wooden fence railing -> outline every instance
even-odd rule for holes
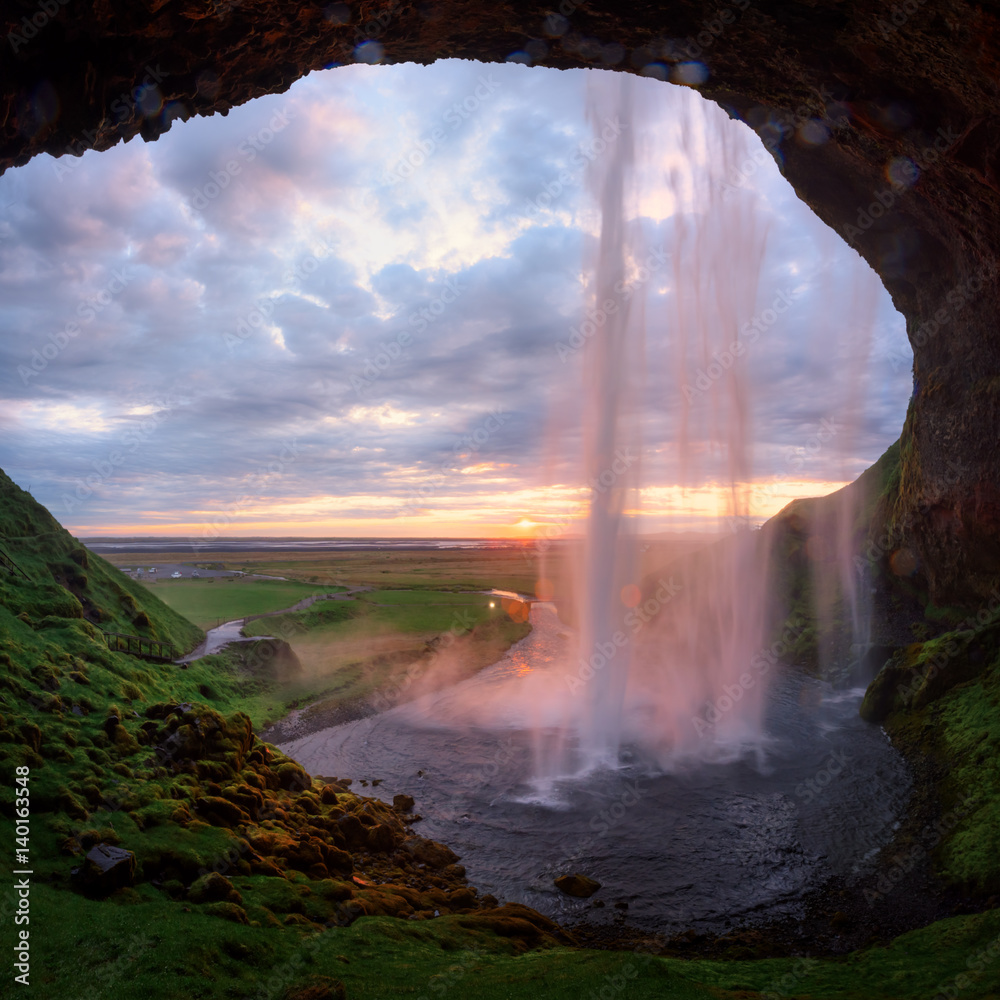
[[[169,643],[129,634],[105,631],[104,635],[109,649],[147,659],[165,662],[170,662],[174,660],[174,647]]]
[[[0,564],[13,575],[19,576],[31,583],[31,578],[0,548]]]

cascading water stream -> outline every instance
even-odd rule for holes
[[[753,191],[726,184],[749,151],[747,137],[721,125],[719,109],[687,101],[681,104],[674,139],[684,158],[668,164],[653,135],[644,153],[655,162],[660,156],[661,187],[674,207],[658,257],[671,260],[670,279],[655,311],[650,308],[650,273],[642,274],[644,254],[642,199],[635,196],[637,136],[651,134],[648,112],[636,106],[632,79],[624,75],[612,85],[593,84],[588,91],[588,115],[597,135],[608,120],[623,121],[622,136],[588,166],[588,183],[601,215],[587,309],[591,322],[582,365],[582,394],[588,405],[584,415],[584,478],[591,486],[581,562],[575,578],[578,626],[575,653],[566,665],[568,694],[561,751],[553,755],[549,740],[539,774],[572,773],[601,763],[616,766],[622,739],[636,741],[659,756],[679,752],[710,757],[762,738],[763,682],[750,691],[740,680],[763,643],[766,623],[766,555],[748,531],[710,554],[682,581],[644,588],[637,557],[634,522],[639,503],[641,441],[669,442],[667,459],[675,476],[695,486],[714,479],[733,523],[746,524],[752,471],[752,393],[744,361],[766,243]],[[653,361],[644,350],[647,321],[668,344],[666,359],[675,388],[666,408],[645,389],[642,375]],[[708,390],[685,391],[692,363],[712,374]],[[718,721],[703,716],[728,699],[730,704]],[[666,600],[676,600],[683,612],[661,616]],[[700,442],[711,441],[712,454],[705,455]]]
[[[625,512],[636,474],[634,463],[642,444],[634,434],[636,366],[641,360],[636,349],[639,329],[631,320],[630,302],[619,300],[626,280],[626,251],[633,248],[625,217],[626,184],[633,170],[634,144],[631,79],[623,75],[618,83],[616,111],[620,119],[630,124],[602,160],[598,159],[588,172],[591,190],[600,207],[601,225],[594,282],[595,318],[603,317],[584,358],[585,397],[592,402],[585,416],[586,481],[592,484],[583,556],[583,598],[580,604],[579,650],[590,651],[586,661],[592,668],[584,694],[585,705],[580,727],[580,745],[587,763],[617,764],[631,650],[614,642],[619,625],[614,611],[620,607],[619,594],[635,574],[634,543]],[[587,111],[597,133],[608,116],[602,102],[592,98]]]

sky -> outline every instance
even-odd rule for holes
[[[290,88],[215,117],[178,121],[160,140],[56,159],[44,154],[0,177],[0,466],[77,536],[174,535],[205,541],[243,536],[516,537],[574,531],[591,495],[580,458],[590,397],[585,374],[595,306],[595,272],[602,220],[591,189],[628,137],[636,153],[626,200],[630,314],[638,337],[626,379],[643,476],[633,511],[642,531],[707,530],[732,513],[730,479],[740,480],[745,512],[758,522],[795,497],[824,494],[855,478],[899,436],[910,394],[912,357],[903,323],[870,267],[797,199],[755,134],[686,87],[635,78],[635,105],[624,119],[615,112],[618,75],[449,60],[430,66],[356,64],[311,74]],[[786,141],[825,141],[824,130],[812,128]],[[740,357],[723,362],[741,328]],[[158,114],[158,94],[143,97]]]

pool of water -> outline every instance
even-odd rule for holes
[[[414,830],[449,845],[460,856],[472,884],[504,901],[522,902],[563,922],[619,920],[667,933],[689,928],[708,931],[800,914],[804,894],[834,874],[863,873],[878,849],[889,840],[910,794],[911,780],[903,761],[882,730],[857,716],[864,689],[838,690],[789,670],[776,674],[769,687],[763,739],[722,761],[651,759],[639,745],[624,745],[617,765],[536,781],[536,748],[554,733],[525,725],[526,714],[509,695],[555,659],[566,636],[550,607],[537,604],[532,612],[533,632],[496,664],[470,680],[370,718],[331,728],[281,745],[312,773],[383,781],[372,793],[390,801],[396,792],[412,794],[422,818]],[[554,888],[553,879],[565,873],[586,874],[603,884],[590,900],[571,899]]]

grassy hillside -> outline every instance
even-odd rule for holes
[[[180,655],[197,645],[204,636],[200,629],[102,558],[88,551],[55,520],[50,513],[0,471],[0,547],[29,579],[0,570],[0,606],[24,618],[29,625],[43,629],[55,627],[55,623],[41,624],[47,617],[90,623],[104,630],[133,634],[172,643]]]

